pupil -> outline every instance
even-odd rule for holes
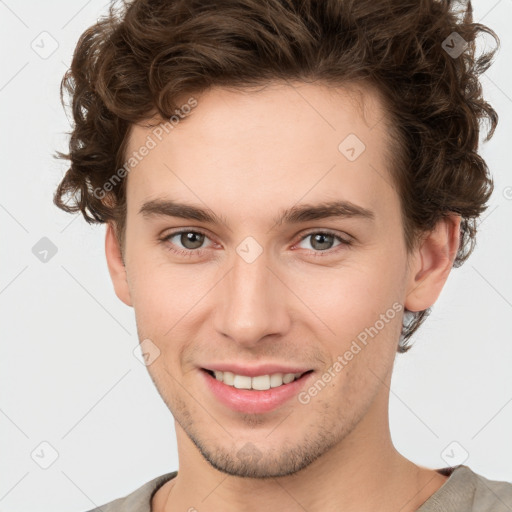
[[[190,249],[194,249],[200,247],[202,244],[204,236],[200,233],[188,232],[181,235],[181,242],[186,248]],[[198,240],[193,240],[198,236]],[[193,246],[189,246],[190,243]]]
[[[318,234],[313,237],[314,241],[317,242],[319,238],[322,239],[327,239],[327,242],[323,241],[325,242],[320,241],[320,245],[325,244],[329,245],[332,241],[333,236],[328,234]],[[317,246],[316,248],[321,250],[322,249],[327,249],[330,247],[319,247]],[[315,247],[315,244],[312,245]]]

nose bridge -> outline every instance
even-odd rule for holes
[[[237,249],[237,253],[233,256],[232,268],[221,284],[221,302],[216,309],[216,315],[215,326],[219,333],[226,335],[239,343],[249,345],[257,343],[262,338],[271,334],[282,334],[288,327],[289,319],[286,310],[285,299],[280,281],[269,268],[270,264],[265,253],[260,251],[255,255],[255,247],[242,243]]]

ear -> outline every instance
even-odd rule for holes
[[[106,231],[105,246],[106,256],[108,268],[114,287],[115,292],[118,298],[128,306],[133,306],[131,299],[129,285],[128,285],[126,269],[125,265],[122,259],[120,247],[113,225],[108,221]]]
[[[422,311],[432,306],[438,298],[451,270],[459,247],[461,216],[453,214],[440,220],[432,231],[425,234],[410,260],[410,271],[406,299],[404,305],[409,311]]]

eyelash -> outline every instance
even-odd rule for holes
[[[301,242],[312,235],[319,234],[328,235],[332,236],[340,242],[340,244],[331,249],[329,249],[322,251],[312,251],[314,257],[325,257],[331,255],[341,249],[336,249],[342,246],[347,247],[351,246],[352,241],[343,238],[331,231],[327,230],[318,230],[314,231],[311,231],[303,235],[296,244]],[[205,248],[191,249],[177,249],[169,245],[166,249],[180,256],[191,257],[194,255],[201,256],[206,249]],[[209,238],[207,234],[200,230],[185,229],[173,232],[160,239],[160,243],[169,244],[169,240],[177,235],[185,233],[191,233],[204,235],[205,237]]]

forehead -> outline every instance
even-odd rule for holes
[[[199,203],[210,202],[229,208],[239,216],[248,216],[267,207],[274,210],[287,207],[303,198],[312,201],[344,198],[365,207],[381,203],[395,193],[389,173],[390,147],[384,108],[376,92],[368,88],[335,88],[311,84],[295,83],[291,84],[273,84],[257,89],[236,90],[214,88],[193,97],[196,102],[189,115],[163,130],[155,126],[133,125],[127,147],[127,157],[139,153],[144,145],[152,147],[143,158],[138,158],[128,174],[128,208],[137,211],[147,199],[166,195]],[[177,104],[191,104],[188,96],[182,96]]]

